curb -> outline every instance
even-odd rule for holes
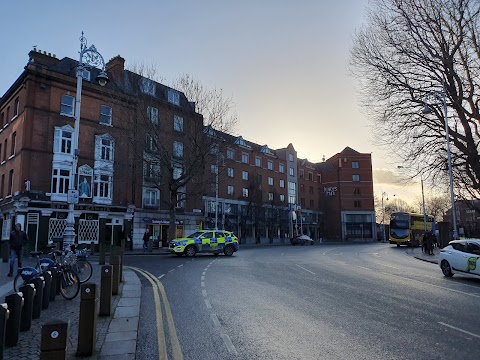
[[[422,261],[432,263],[434,264],[438,264],[438,260],[436,259],[429,260],[431,259],[425,259],[425,258],[414,255],[414,259],[415,258]]]
[[[106,336],[96,359],[100,360],[117,359],[120,355],[122,359],[135,359],[139,323],[141,296],[141,283],[139,278],[135,272],[125,267],[123,273],[123,283],[120,296],[107,330]]]

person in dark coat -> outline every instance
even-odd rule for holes
[[[432,231],[427,234],[426,244],[426,248],[428,256],[429,255],[433,255],[433,248],[435,236]]]
[[[150,236],[149,229],[147,228],[143,236],[143,243],[144,243],[143,245],[145,252],[148,248],[148,243]]]
[[[26,245],[28,241],[28,237],[26,233],[21,230],[21,223],[16,223],[15,226],[15,230],[11,232],[10,237],[10,261],[9,265],[10,267],[8,275],[9,277],[13,276],[13,270],[14,266],[15,258],[17,258],[18,266],[19,270],[22,266],[22,253],[23,245]]]

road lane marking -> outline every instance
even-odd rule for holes
[[[399,270],[398,269],[400,268],[391,265],[383,264],[378,264],[378,265],[391,268]]]
[[[205,287],[205,282],[202,281],[201,283],[201,287]]]
[[[205,298],[207,295],[207,294],[206,290],[202,290],[202,294]]]
[[[215,327],[221,327],[221,325],[217,316],[215,315],[217,314],[212,314],[210,315]]]
[[[284,253],[282,253],[281,256],[284,256]]]
[[[442,322],[437,322],[442,325],[450,328],[461,332],[477,338],[480,338],[480,335],[475,334],[462,329],[456,327]]]
[[[165,275],[166,274],[162,274],[157,278],[159,279],[163,278]]]
[[[201,281],[204,281],[205,279],[205,275],[202,275],[201,277]]]
[[[163,301],[168,327],[170,339],[170,342],[174,360],[183,360],[183,356],[178,338],[176,331],[170,306],[163,284],[152,274],[144,270],[133,267],[129,267],[132,269],[143,274],[152,284],[152,289],[156,283],[157,291],[153,291],[158,296],[157,290],[159,292]],[[163,320],[161,316],[161,306],[160,302],[156,308],[156,313],[160,312],[162,336],[164,344],[165,346],[165,339],[163,327]],[[161,357],[162,355],[159,348],[159,355],[161,360],[167,360],[166,346],[165,348],[165,357],[163,358]],[[158,315],[157,317],[157,328],[158,326]]]
[[[156,287],[154,282],[147,274],[140,270],[135,268],[132,268],[140,273],[151,283],[154,297],[156,315],[157,331],[157,336],[159,356],[159,360],[167,360],[167,355],[166,344],[163,325],[163,318],[161,308],[160,297],[158,291],[155,291],[155,287]]]
[[[297,264],[295,264],[295,265],[304,270],[310,273],[315,275],[315,273]]]
[[[210,309],[212,308],[212,306],[208,299],[206,299],[204,300],[207,308]]]
[[[204,277],[206,273],[206,272],[205,270],[202,274]]]
[[[174,271],[176,269],[172,269],[168,271],[170,273]]]
[[[356,266],[359,268],[366,270],[373,271],[373,269],[360,266]]]
[[[237,355],[237,352],[235,348],[228,335],[223,333],[222,332],[221,336],[226,346],[228,351],[232,354]]]
[[[178,268],[183,267],[183,264],[177,266]]]

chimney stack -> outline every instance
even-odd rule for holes
[[[123,59],[119,54],[108,61],[106,65],[106,71],[111,79],[117,83],[123,83],[124,67],[125,61],[124,57]]]

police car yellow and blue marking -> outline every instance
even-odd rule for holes
[[[182,255],[187,247],[191,245],[195,246],[196,252],[210,252],[217,253],[224,252],[226,245],[233,245],[233,253],[239,250],[238,238],[230,232],[222,231],[218,235],[225,235],[223,236],[215,237],[216,231],[204,230],[195,233],[185,238],[180,238],[172,240],[169,244],[169,251],[178,255]],[[231,255],[228,248],[226,254]]]

